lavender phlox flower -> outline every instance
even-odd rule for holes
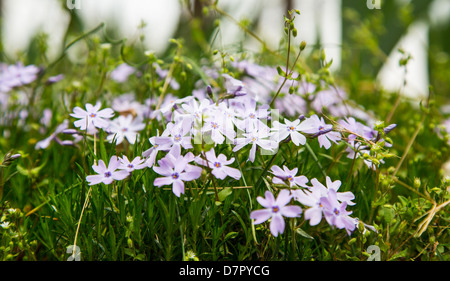
[[[283,164],[283,169],[276,165],[273,165],[270,170],[273,175],[272,182],[275,184],[289,185],[289,187],[298,187],[298,186],[307,188],[309,187],[305,184],[309,181],[305,175],[297,176],[298,170],[298,168],[295,168],[291,170]]]
[[[90,175],[85,178],[89,183],[89,185],[95,185],[101,183],[107,184],[111,184],[114,180],[119,181],[124,179],[129,176],[129,171],[119,169],[120,165],[120,161],[117,156],[113,155],[110,159],[108,166],[106,166],[104,160],[99,160],[98,165],[94,164],[92,167],[97,174],[98,175]]]
[[[187,153],[184,157],[180,153],[181,149],[178,147],[172,151],[166,154],[166,156],[160,160],[158,160],[158,166],[153,166],[153,170],[158,174],[164,177],[159,177],[154,180],[154,185],[159,187],[167,185],[172,185],[172,190],[174,194],[178,197],[182,194],[184,194],[185,188],[184,181],[190,181],[195,180],[201,176],[202,168],[200,167],[188,164],[190,162],[195,158],[192,153]]]
[[[135,143],[136,139],[139,135],[139,131],[143,130],[146,125],[142,121],[140,117],[133,118],[132,114],[125,116],[121,115],[111,121],[109,125],[105,130],[110,134],[107,136],[107,140],[112,143],[114,140],[117,145],[122,143],[125,139],[131,144]]]
[[[189,100],[195,98],[192,96],[187,96],[183,98],[179,98],[171,94],[167,94],[169,95],[166,95],[159,109],[158,110],[154,110],[151,116],[151,118],[157,118],[159,121],[161,117],[161,114],[167,118],[171,115],[175,105],[176,105],[188,102]]]
[[[227,94],[232,95],[239,95],[239,96],[247,94],[247,90],[244,84],[241,80],[235,78],[228,74],[224,74],[222,75],[225,80],[224,86],[227,91]]]
[[[134,117],[139,116],[143,118],[144,116],[145,106],[137,101],[135,99],[135,95],[132,93],[121,94],[120,96],[113,99],[111,107],[114,111],[119,113],[121,115],[125,115],[125,116],[130,114],[134,116]]]
[[[310,207],[304,212],[305,219],[309,220],[311,225],[317,225],[321,221],[323,209],[323,205],[322,198],[328,196],[330,189],[337,193],[335,195],[339,202],[344,202],[348,205],[354,205],[356,204],[352,201],[355,197],[353,193],[349,191],[347,192],[338,192],[341,185],[341,180],[332,181],[330,177],[326,177],[326,187],[315,178],[310,181],[312,185],[306,189],[297,190],[293,191],[294,199],[304,205]]]
[[[243,105],[244,107],[242,111],[239,111],[237,116],[241,119],[236,121],[236,126],[241,130],[246,132],[251,131],[257,129],[257,130],[262,129],[268,129],[267,121],[270,114],[269,107],[267,104],[259,106],[258,105],[255,99],[246,99]]]
[[[345,129],[350,132],[348,136],[348,140],[353,140],[357,138],[359,136],[364,138],[368,140],[372,139],[376,135],[376,131],[375,131],[371,128],[355,120],[355,118],[351,117],[347,117],[347,118],[339,120],[339,124]]]
[[[269,191],[265,191],[265,198],[258,196],[257,200],[265,209],[255,210],[250,213],[250,218],[254,220],[253,224],[259,224],[271,219],[270,226],[270,230],[272,234],[276,237],[284,232],[285,226],[285,222],[283,217],[299,217],[302,212],[301,207],[294,205],[286,205],[291,201],[292,197],[289,190],[283,189],[279,193],[276,199],[275,199],[273,194]]]
[[[313,94],[314,94],[317,88],[317,86],[311,82],[301,81],[299,84],[298,89],[298,93],[303,97],[308,98]]]
[[[364,157],[364,162],[369,169],[376,170],[378,165],[374,163],[370,158],[372,153],[369,147],[365,145],[358,142],[350,142],[350,146],[346,148],[346,152],[348,152],[347,157],[348,158],[353,159],[357,158],[362,157],[367,154],[369,157]],[[385,163],[383,159],[379,159],[378,161],[382,164],[384,164]]]
[[[300,96],[295,94],[291,95],[287,94],[285,95],[281,95],[276,99],[275,104],[275,108],[276,108],[284,115],[288,117],[292,117],[300,113],[306,112],[307,110],[307,104],[303,97]]]
[[[136,157],[131,161],[124,155],[123,157],[119,157],[120,163],[119,169],[128,171],[130,173],[136,170],[139,170],[144,168],[148,166],[147,165],[145,162],[145,159],[142,158],[138,156]]]
[[[85,105],[86,110],[84,110],[78,106],[73,109],[73,113],[69,115],[80,120],[75,121],[74,125],[82,130],[99,128],[104,129],[109,126],[109,119],[113,117],[114,113],[112,109],[107,108],[100,110],[101,104],[100,102],[97,102],[95,106],[89,103]]]
[[[195,162],[200,165],[208,167],[212,170],[211,173],[217,178],[223,180],[228,176],[238,180],[241,178],[241,174],[239,170],[235,168],[229,167],[227,166],[233,163],[235,159],[233,157],[228,160],[224,154],[220,154],[216,157],[214,149],[212,149],[204,154],[206,159],[202,159],[199,155],[195,158]]]
[[[69,122],[69,120],[65,119],[61,124],[57,126],[54,132],[48,137],[36,143],[35,148],[36,149],[44,149],[48,147],[53,140],[58,141],[56,142],[60,143],[62,142],[58,139],[57,135],[61,133],[68,128]]]
[[[313,109],[317,112],[321,113],[324,108],[329,108],[334,105],[341,103],[346,97],[346,96],[345,92],[341,89],[325,89],[317,92],[313,95],[310,96],[311,101],[312,99],[311,105]]]
[[[265,150],[273,152],[278,147],[278,143],[272,140],[271,137],[270,130],[263,129],[259,130],[255,129],[247,133],[243,133],[243,137],[238,137],[234,140],[234,144],[233,153],[241,149],[245,146],[249,144],[252,146],[250,150],[248,161],[254,162],[255,158],[256,150],[257,146],[258,146]]]
[[[204,99],[199,102],[195,97],[186,102],[181,104],[181,110],[175,112],[174,116],[174,120],[177,121],[181,119],[189,118],[191,121],[193,126],[201,126],[203,120],[210,109],[214,104],[208,99]]]
[[[12,65],[6,65],[1,68],[0,75],[0,92],[7,92],[14,87],[18,87],[29,84],[37,79],[40,69],[39,67],[32,65],[25,66],[20,62],[16,63],[18,64]]]
[[[188,149],[193,148],[192,141],[191,131],[192,127],[190,119],[183,119],[176,122],[171,122],[167,124],[166,128],[161,135],[161,136],[156,138],[158,143],[170,146],[171,151],[175,147],[183,147],[184,149]]]
[[[127,81],[130,75],[136,72],[136,69],[133,67],[125,63],[122,63],[116,67],[110,74],[110,78],[115,81],[121,83]]]
[[[44,132],[50,126],[53,114],[52,110],[47,108],[43,110],[43,112],[42,116],[40,120],[40,123],[43,127],[40,128],[41,133]]]
[[[296,146],[299,146],[300,144],[305,145],[306,141],[306,137],[300,133],[300,124],[301,120],[300,119],[296,119],[292,122],[287,119],[284,120],[285,124],[282,124],[278,121],[274,121],[272,125],[272,131],[277,132],[278,134],[278,138],[279,142],[285,140],[288,136]]]
[[[156,157],[159,151],[169,151],[171,147],[171,143],[166,141],[165,139],[160,139],[159,137],[159,133],[157,133],[157,136],[149,137],[149,141],[152,145],[152,147],[146,150],[142,153],[142,155],[146,160],[146,162],[145,162],[148,167],[152,167],[155,163]]]
[[[212,141],[216,144],[222,144],[225,140],[225,136],[231,143],[235,139],[236,133],[234,130],[233,120],[230,120],[227,112],[222,111],[218,108],[216,108],[205,118],[203,126],[201,130],[202,135],[209,135]]]
[[[320,201],[323,207],[323,213],[326,220],[331,226],[335,226],[339,229],[345,229],[349,235],[355,230],[356,226],[355,219],[349,216],[352,212],[346,210],[347,202],[342,202],[338,201],[337,197],[337,193],[334,189],[330,189],[327,196],[320,199]]]
[[[307,118],[299,124],[298,130],[317,138],[321,147],[325,147],[328,150],[331,146],[331,142],[338,143],[341,139],[340,133],[332,131],[334,126],[325,123],[323,117],[320,118],[316,115],[312,115],[311,117]]]

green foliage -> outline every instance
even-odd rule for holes
[[[382,142],[367,142],[371,152],[356,160],[345,158],[346,144],[340,143],[327,150],[320,148],[316,140],[308,140],[307,145],[298,147],[290,143],[282,143],[276,155],[257,154],[258,162],[246,166],[248,151],[233,153],[228,145],[219,149],[229,157],[233,156],[242,174],[240,181],[222,180],[212,181],[209,172],[204,172],[199,180],[186,183],[186,194],[178,198],[167,188],[154,187],[153,183],[156,176],[150,168],[139,170],[126,180],[89,187],[85,177],[93,173],[92,162],[115,155],[139,156],[149,147],[148,138],[163,130],[166,124],[154,119],[149,121],[136,144],[115,145],[104,140],[103,131],[98,140],[86,135],[76,146],[61,147],[54,143],[44,150],[36,150],[34,145],[67,117],[75,106],[110,100],[120,94],[133,91],[140,103],[151,97],[157,101],[172,92],[180,96],[191,95],[197,80],[225,92],[224,81],[210,79],[202,66],[220,65],[220,71],[238,78],[242,74],[232,67],[233,61],[247,58],[248,53],[245,49],[233,50],[212,49],[212,44],[220,30],[220,21],[213,25],[207,24],[230,16],[215,5],[204,5],[201,13],[182,24],[166,53],[157,55],[121,40],[111,40],[103,25],[86,32],[79,32],[75,13],[67,37],[76,38],[67,43],[63,53],[53,62],[46,61],[46,36],[40,35],[35,38],[24,60],[25,64],[43,65],[44,70],[33,84],[22,88],[32,105],[25,126],[18,126],[17,121],[0,127],[0,189],[0,260],[67,260],[70,256],[69,246],[76,244],[80,248],[82,260],[239,260],[345,260],[366,261],[371,255],[367,249],[373,245],[380,247],[381,260],[449,260],[449,177],[443,174],[442,167],[450,157],[448,136],[437,130],[445,117],[435,105],[445,103],[442,93],[448,90],[448,50],[432,44],[430,54],[433,89],[427,101],[419,104],[409,102],[396,93],[388,93],[375,83],[375,73],[395,40],[387,35],[386,26],[394,17],[380,14],[364,17],[346,2],[344,16],[352,25],[346,34],[343,70],[338,73],[331,73],[332,60],[328,60],[323,49],[315,49],[307,59],[300,56],[310,45],[291,46],[290,38],[302,33],[294,24],[294,16],[301,17],[300,11],[290,11],[284,19],[286,49],[272,51],[261,41],[261,52],[254,55],[260,64],[274,65],[284,84],[304,79],[318,87],[342,85],[349,93],[349,101],[381,118],[375,127]],[[270,182],[268,169],[273,165],[297,167],[300,174],[323,181],[326,176],[343,181],[340,191],[351,191],[356,195],[352,213],[361,220],[357,230],[350,236],[346,232],[329,226],[324,220],[317,226],[311,226],[306,219],[286,219],[286,230],[278,238],[271,235],[268,223],[253,225],[249,213],[260,207],[256,199],[267,190],[278,191],[279,187]],[[141,75],[130,77],[127,83],[115,83],[107,75],[122,62],[137,67]],[[388,12],[401,14],[401,35],[419,10],[419,1],[414,1],[410,9],[394,7]],[[82,62],[73,63],[66,55],[73,45],[84,44],[87,49]],[[44,107],[54,111],[49,129],[41,134],[39,121]],[[251,30],[252,23],[242,19],[236,22],[247,36],[260,40]],[[61,73],[65,75],[63,81],[54,84],[46,83],[47,78]],[[165,79],[156,76],[154,63],[169,71]],[[287,93],[273,92],[273,100],[298,91],[292,85]],[[169,82],[172,77],[180,82],[180,90],[172,89]],[[411,55],[404,53],[400,64],[406,68]],[[394,123],[398,125],[392,133],[386,134],[383,128]],[[376,169],[368,169],[363,160],[376,164]],[[13,90],[10,97],[19,99],[19,90]],[[11,159],[12,151],[20,153],[21,158]],[[385,143],[394,145],[386,150]],[[200,151],[205,147],[199,146],[194,149]],[[217,99],[227,99],[226,94]]]

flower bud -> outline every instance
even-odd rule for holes
[[[385,128],[384,129],[384,133],[387,134],[394,129],[397,125],[396,124],[392,124],[390,125]]]
[[[306,46],[306,42],[304,41],[303,40],[300,44],[300,50],[303,51],[304,50]]]

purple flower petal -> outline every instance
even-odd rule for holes
[[[251,212],[250,214],[250,218],[256,221],[252,222],[255,224],[259,224],[266,221],[272,216],[272,212],[271,209],[263,209],[259,210],[256,210]]]
[[[277,234],[282,234],[284,231],[285,226],[285,222],[282,216],[280,215],[275,215],[274,217],[273,215],[270,225],[270,229],[272,234],[276,237],[279,235]]]

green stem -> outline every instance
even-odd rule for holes
[[[320,162],[319,161],[319,160],[314,152],[311,148],[308,143],[305,143],[305,145],[307,149],[313,158],[317,165],[320,169],[322,173],[322,174],[326,179],[327,175]]]

